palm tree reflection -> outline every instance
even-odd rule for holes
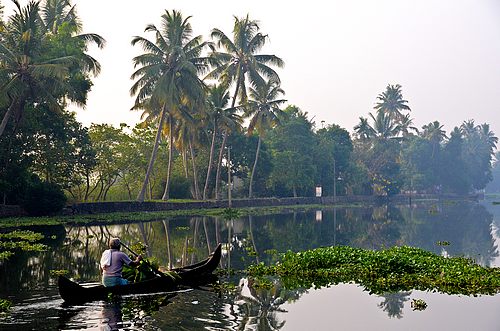
[[[378,304],[378,307],[388,314],[389,318],[395,318],[400,319],[404,316],[402,311],[404,307],[404,303],[410,299],[409,297],[412,292],[399,292],[397,293],[386,293],[381,296],[385,299]]]

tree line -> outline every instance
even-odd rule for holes
[[[186,198],[201,200],[225,198],[229,174],[235,179],[230,184],[236,197],[312,196],[316,186],[322,186],[324,195],[365,194],[389,195],[404,191],[466,193],[484,188],[491,179],[491,167],[497,140],[487,124],[477,125],[470,119],[447,135],[437,121],[418,129],[413,126],[408,101],[404,100],[401,85],[389,85],[378,97],[373,112],[362,118],[352,134],[335,124],[316,125],[307,112],[294,105],[287,106],[278,71],[285,64],[282,58],[272,54],[261,54],[269,36],[261,32],[259,22],[248,17],[235,17],[231,35],[214,27],[208,40],[194,34],[189,20],[178,11],[165,10],[158,25],[147,25],[142,36],[132,37],[132,47],[140,47],[143,53],[133,58],[131,95],[135,97],[132,109],[142,113],[141,122],[134,127],[99,124],[83,127],[66,106],[71,102],[84,105],[94,77],[100,70],[100,64],[86,52],[91,43],[103,48],[106,40],[97,34],[81,34],[82,24],[73,5],[68,0],[47,0],[40,2],[31,1],[23,8],[16,0],[16,13],[0,23],[0,190],[4,204],[24,203],[29,196],[50,196],[50,192],[63,191],[73,201],[132,200]]]

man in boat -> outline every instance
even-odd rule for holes
[[[122,271],[123,265],[126,265],[134,267],[139,265],[140,261],[142,260],[142,256],[140,254],[133,262],[128,255],[120,251],[121,243],[119,238],[111,238],[109,242],[109,249],[103,252],[100,263],[100,268],[102,271],[102,284],[107,287],[119,285],[124,285],[128,284],[128,281],[122,277]]]

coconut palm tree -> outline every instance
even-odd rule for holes
[[[16,121],[20,119],[25,105],[28,100],[47,103],[51,109],[57,111],[62,109],[61,102],[65,98],[83,105],[86,100],[86,94],[89,89],[88,74],[98,75],[101,65],[93,58],[85,53],[89,44],[94,43],[101,48],[105,45],[105,40],[97,34],[88,34],[76,35],[81,29],[75,8],[71,6],[69,1],[53,0],[47,0],[41,10],[38,2],[31,1],[26,7],[22,8],[17,0],[14,3],[17,9],[6,25],[2,25],[2,42],[0,46],[0,77],[3,77],[0,90],[3,95],[2,99],[9,105],[0,125],[0,136],[2,135],[9,119],[13,114]],[[54,23],[63,15],[71,28],[64,32],[70,40],[73,38],[78,39],[71,51],[57,50],[59,55],[54,55],[55,51],[50,43],[59,36],[59,25]],[[51,20],[47,13],[57,1],[59,10],[54,12]],[[48,24],[53,21],[52,28],[48,29]]]
[[[376,135],[375,131],[371,126],[368,121],[368,119],[363,117],[359,117],[360,122],[354,127],[354,129],[356,133],[361,140],[365,141],[375,136]]]
[[[163,128],[165,118],[169,118],[168,122],[172,125],[174,116],[180,111],[179,106],[189,104],[203,106],[204,95],[203,82],[199,79],[198,75],[208,68],[208,59],[201,57],[201,53],[208,43],[203,41],[201,36],[192,37],[192,30],[188,16],[185,20],[180,12],[174,10],[165,12],[161,17],[161,25],[159,29],[154,25],[148,25],[144,31],[153,33],[155,37],[154,42],[139,36],[133,38],[132,45],[139,44],[146,53],[133,58],[134,67],[138,69],[132,74],[131,78],[136,80],[130,91],[132,95],[136,95],[134,109],[140,109],[149,103],[149,110],[154,110],[159,124],[157,136],[142,188],[137,198],[138,201],[144,201],[145,192],[158,147],[158,142],[161,137],[160,132]],[[171,170],[173,143],[170,135],[168,168],[164,199],[168,199],[169,181]],[[169,131],[171,135],[175,131],[171,127]]]
[[[398,84],[394,85],[388,84],[385,91],[378,95],[377,99],[379,100],[376,104],[374,108],[378,111],[383,111],[388,115],[390,119],[397,122],[401,122],[404,116],[402,111],[411,111],[410,107],[407,105],[408,101],[403,99],[401,90],[402,86]]]
[[[226,87],[223,85],[211,85],[209,89],[207,101],[207,116],[209,124],[209,128],[212,132],[211,143],[210,148],[209,159],[203,192],[203,200],[207,200],[207,195],[211,172],[215,147],[216,137],[218,132],[219,124],[219,120],[224,109],[227,105],[229,100],[229,94]]]
[[[66,23],[79,29],[81,28],[81,23],[76,13],[76,6],[72,6],[69,0],[45,0],[41,15],[46,28],[50,33],[56,34],[60,26]]]
[[[18,2],[14,1],[17,9],[14,15],[10,17],[5,26],[0,45],[0,100],[7,108],[0,125],[0,136],[2,135],[9,120],[13,115],[16,121],[20,120],[24,107],[28,100],[36,100],[48,103],[52,110],[62,110],[57,100],[61,92],[65,90],[65,80],[67,76],[70,62],[76,60],[71,57],[47,57],[42,55],[43,29],[39,14],[39,3],[32,1],[22,9]]]
[[[372,127],[376,137],[383,140],[388,139],[396,138],[401,131],[401,126],[394,121],[392,119],[389,114],[382,110],[378,110],[375,117],[371,112],[369,115],[373,121],[373,125]]]
[[[72,32],[72,38],[81,42],[84,44],[84,51],[86,51],[88,46],[93,44],[100,48],[104,48],[106,41],[102,36],[94,33],[81,33],[82,29],[82,24],[77,14],[76,5],[72,5],[70,0],[45,0],[41,12],[42,22],[47,33],[54,35],[58,34],[60,29],[67,25]],[[99,62],[88,54],[82,52],[79,56],[79,60],[80,66],[85,72],[89,72],[95,75],[99,74],[101,69]]]
[[[253,198],[253,180],[258,160],[262,140],[265,136],[267,131],[271,129],[279,123],[279,117],[284,115],[281,109],[278,107],[287,101],[285,99],[276,99],[284,93],[278,82],[271,79],[263,85],[254,88],[250,88],[250,95],[251,99],[245,104],[245,117],[250,118],[248,129],[248,135],[252,135],[256,129],[259,137],[253,166],[250,178],[249,189],[249,198]]]
[[[203,200],[207,199],[209,181],[210,181],[211,168],[213,161],[213,155],[215,151],[215,138],[220,131],[224,132],[222,145],[225,145],[225,140],[230,132],[240,129],[242,122],[242,117],[237,114],[238,108],[234,107],[227,107],[230,98],[228,90],[226,86],[222,84],[218,85],[214,85],[209,88],[208,99],[208,107],[207,105],[209,121],[212,131],[212,136],[209,161],[203,194]],[[215,185],[216,199],[219,199],[220,167],[217,167]],[[219,155],[223,155],[223,146],[221,146],[221,151]]]
[[[432,152],[432,157],[434,157],[436,148],[438,148],[441,143],[447,138],[446,133],[446,131],[442,129],[443,127],[444,126],[439,123],[439,121],[434,121],[434,122],[427,124],[422,127],[423,131],[422,133],[422,137],[430,141],[433,147]]]
[[[494,152],[496,148],[496,144],[498,143],[498,139],[495,135],[493,131],[491,131],[489,125],[485,123],[481,125],[478,127],[480,136],[489,150],[492,157],[494,156]]]
[[[3,16],[4,12],[4,7],[2,3],[1,2],[0,0],[0,32],[3,32],[4,28]],[[1,41],[1,36],[0,39]]]
[[[409,131],[414,131],[418,135],[419,131],[417,127],[413,126],[413,120],[410,116],[410,114],[404,114],[400,124],[400,129],[403,136],[404,138],[413,134]]]
[[[216,28],[212,30],[211,37],[217,41],[218,49],[222,48],[225,51],[214,51],[211,56],[212,60],[215,65],[215,69],[208,74],[207,78],[219,79],[228,86],[235,82],[235,89],[232,101],[231,107],[235,107],[237,95],[240,95],[240,102],[243,103],[247,100],[247,79],[252,86],[264,85],[264,78],[271,79],[276,82],[280,82],[278,74],[271,66],[283,67],[284,63],[282,59],[274,55],[267,55],[255,54],[261,50],[268,38],[269,37],[259,32],[260,28],[258,20],[250,20],[248,15],[243,18],[234,17],[233,41],[223,32]]]
[[[180,107],[181,111],[178,115],[182,116],[175,127],[175,143],[176,149],[182,153],[185,158],[185,168],[186,174],[188,173],[187,168],[187,155],[189,155],[191,160],[191,168],[193,176],[192,196],[196,199],[200,199],[200,194],[198,182],[198,174],[195,159],[196,154],[195,151],[195,147],[199,147],[201,139],[202,130],[201,126],[202,122],[198,118],[200,114],[196,114],[191,108],[191,110],[185,107]]]
[[[231,103],[231,108],[235,107],[238,96],[241,104],[245,103],[247,99],[247,81],[252,87],[265,85],[265,78],[280,83],[279,75],[271,66],[275,66],[280,68],[284,66],[284,61],[275,55],[258,54],[268,40],[268,36],[259,32],[260,28],[258,21],[250,19],[248,15],[243,18],[234,17],[233,38],[228,37],[225,33],[216,28],[212,30],[211,37],[216,40],[219,51],[213,51],[211,55],[211,59],[215,67],[206,77],[210,79],[219,79],[224,85],[229,86],[234,85],[234,92]],[[224,129],[222,145],[219,154],[217,166],[216,187],[219,187],[221,165],[228,133]],[[218,198],[218,191],[216,188],[216,198]]]

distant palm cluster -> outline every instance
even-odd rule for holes
[[[118,128],[104,124],[84,128],[66,108],[69,101],[85,105],[93,76],[100,72],[100,64],[86,52],[89,45],[105,46],[104,38],[96,34],[81,34],[81,24],[74,6],[68,0],[46,0],[41,3],[32,1],[23,7],[15,0],[17,11],[6,20],[0,21],[0,143],[0,191],[3,204],[21,204],[35,194],[60,200],[55,191],[62,190],[71,201],[132,200],[186,198],[201,200],[227,198],[231,191],[235,197],[312,196],[317,186],[321,186],[323,195],[377,194],[389,195],[401,192],[440,193],[467,193],[483,189],[491,179],[492,161],[497,139],[486,124],[477,126],[471,119],[447,135],[437,121],[424,126],[421,131],[413,127],[408,102],[403,99],[401,85],[390,85],[378,96],[374,114],[361,118],[352,135],[338,125],[322,123],[319,129],[305,111],[291,105],[283,109],[285,102],[277,69],[284,67],[284,61],[276,55],[260,53],[269,37],[260,31],[259,22],[248,17],[235,17],[232,35],[215,28],[211,32],[211,40],[204,40],[201,35],[194,36],[189,18],[174,10],[164,12],[158,25],[146,25],[145,32],[149,37],[135,36],[131,45],[140,47],[144,52],[133,59],[131,95],[136,96],[132,109],[142,111],[142,122],[133,128],[123,124]]]

